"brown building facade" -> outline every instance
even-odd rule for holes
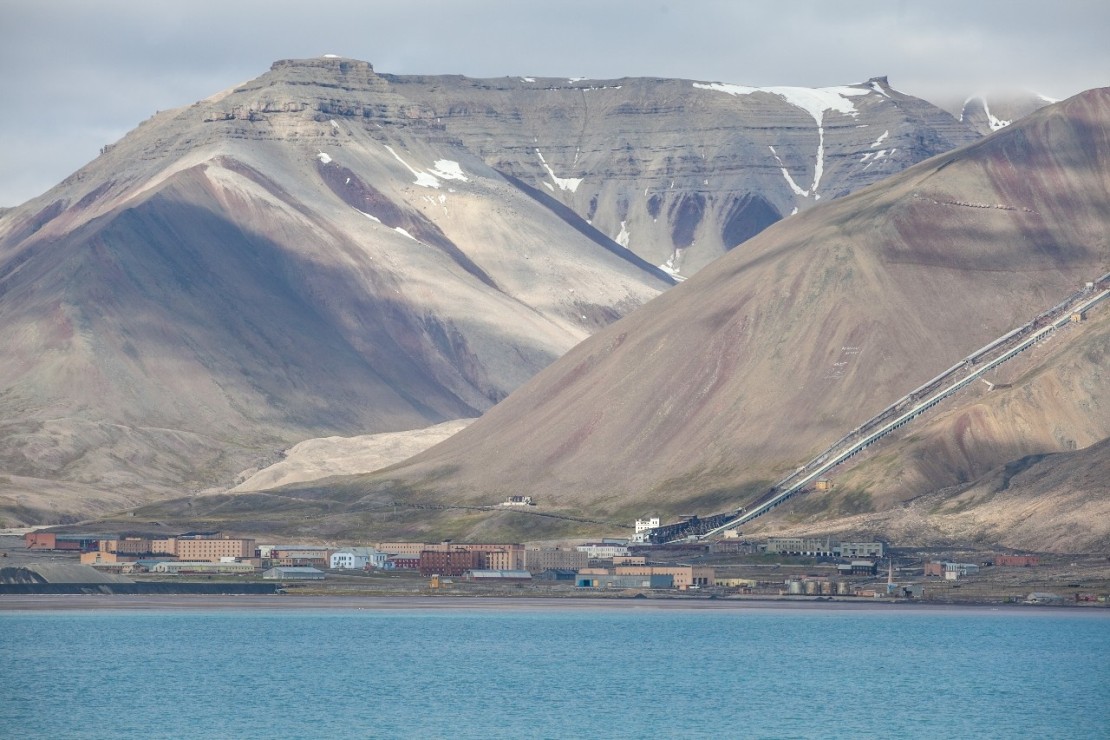
[[[218,562],[223,558],[247,559],[254,557],[255,545],[255,540],[248,538],[200,538],[185,537],[176,539],[176,555],[181,561],[210,562]]]
[[[482,552],[461,550],[427,550],[420,553],[420,560],[419,569],[422,576],[440,575],[445,576],[462,576],[467,570],[480,570],[487,569],[486,554]]]

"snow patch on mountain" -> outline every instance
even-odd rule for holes
[[[442,159],[436,161],[433,168],[430,170],[431,174],[441,179],[448,180],[457,180],[465,182],[469,179],[463,172],[458,162]]]
[[[326,164],[332,162],[332,158],[326,153],[321,151],[317,153],[317,157],[321,163]]]
[[[817,190],[823,175],[824,161],[824,131],[823,124],[825,113],[831,111],[856,117],[858,112],[850,98],[869,95],[873,90],[858,87],[842,86],[823,88],[777,87],[757,88],[723,83],[692,83],[695,88],[716,91],[738,96],[763,92],[781,97],[788,103],[805,111],[813,118],[818,127],[818,146],[815,160],[813,182],[807,191],[796,184],[772,147],[772,152],[792,190],[798,195],[808,198],[812,192],[815,201],[818,197]]]
[[[804,197],[809,197],[809,191],[801,188],[794,180],[779,157],[774,147],[769,145],[769,148],[779,166],[782,173],[788,185],[795,194]]]
[[[410,165],[395,152],[389,145],[385,145],[385,147],[395,159],[408,169],[416,178],[413,184],[423,187],[439,188],[440,184],[439,179],[434,175],[417,170]]]
[[[627,229],[626,221],[621,221],[621,228],[614,240],[616,243],[625,248],[629,248],[630,237],[630,233]]]
[[[542,153],[538,148],[536,152],[541,162],[551,178],[555,186],[565,191],[575,192],[579,186],[583,182],[583,178],[563,178],[557,177],[552,169],[547,163]],[[547,186],[552,190],[551,186]]]
[[[824,113],[831,110],[847,115],[857,116],[858,112],[850,98],[871,94],[871,90],[857,87],[841,86],[822,88],[778,87],[768,87],[760,88],[721,83],[692,83],[695,88],[717,91],[738,96],[763,92],[779,96],[791,104],[808,112],[820,126],[823,121]]]

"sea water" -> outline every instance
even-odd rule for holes
[[[907,611],[804,609],[513,608],[498,609],[179,610],[0,612],[0,738],[80,737],[85,738],[640,738],[856,738],[1110,738],[1110,611],[1060,609]]]

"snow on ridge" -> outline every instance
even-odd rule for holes
[[[326,153],[321,151],[317,153],[317,157],[321,163],[326,164],[330,163],[333,159]]]
[[[870,84],[870,89],[888,98],[892,97],[883,89],[878,82],[872,81]]]
[[[582,183],[584,178],[561,178],[557,177],[552,169],[547,163],[539,149],[535,149],[536,152],[541,162],[556,186],[565,191],[576,192],[578,186]],[[552,191],[554,190],[549,186]]]
[[[737,96],[763,92],[781,97],[788,103],[804,110],[811,115],[818,124],[822,125],[824,113],[830,110],[847,115],[857,116],[858,112],[849,98],[871,94],[871,90],[848,86],[839,86],[823,88],[809,88],[784,86],[760,88],[721,83],[693,83],[694,88],[718,91]]]
[[[366,212],[360,210],[359,212],[366,217],[371,220],[378,223],[382,223],[380,219],[373,215]]]
[[[406,237],[415,241],[418,241],[413,235],[401,227],[394,227],[394,231]]]
[[[881,144],[889,135],[889,130],[885,130],[883,134],[879,136],[877,140],[872,144],[870,148],[874,149],[881,145]]]
[[[531,77],[522,77],[519,79],[523,82],[529,83],[533,83],[536,81],[535,78]]]

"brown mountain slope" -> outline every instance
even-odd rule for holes
[[[380,488],[401,484],[452,500],[482,500],[526,490],[556,507],[627,519],[653,510],[664,514],[723,509],[805,460],[898,397],[992,339],[1021,324],[1105,270],[1110,254],[1105,225],[1110,219],[1110,91],[1101,88],[1044,109],[981,142],[928,161],[871,188],[779,224],[642,309],[586,341],[455,437],[380,478]],[[1110,429],[1090,430],[1095,439],[1110,435]]]

